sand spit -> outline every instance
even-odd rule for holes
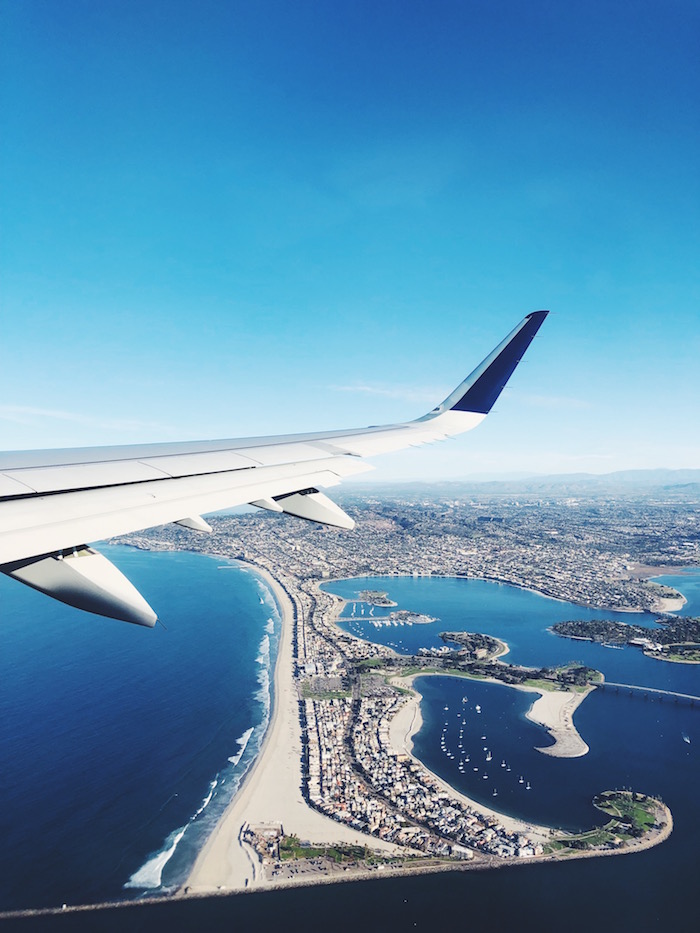
[[[573,725],[573,714],[589,693],[593,690],[595,686],[590,686],[584,691],[545,691],[534,702],[527,713],[527,718],[544,727],[555,740],[554,745],[536,748],[542,753],[554,757],[571,758],[580,757],[588,753],[589,748]]]

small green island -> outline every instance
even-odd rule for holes
[[[700,663],[700,618],[683,617],[673,618],[657,620],[663,623],[662,627],[652,629],[643,626],[611,620],[574,620],[559,622],[551,626],[551,631],[560,636],[580,640],[585,640],[600,643],[607,647],[619,648],[628,645],[640,648],[645,655],[655,659],[685,663]]]
[[[461,659],[472,661],[488,661],[493,660],[508,652],[508,647],[506,643],[499,639],[485,633],[461,632],[443,632],[438,635],[446,645],[455,644],[460,647],[453,653]]]
[[[359,592],[359,599],[366,603],[374,606],[387,608],[396,606],[398,604],[390,599],[389,599],[387,591],[366,590]]]
[[[600,672],[577,661],[553,667],[532,668],[503,662],[499,658],[508,652],[508,645],[498,638],[480,633],[462,632],[444,632],[439,635],[446,644],[439,648],[420,648],[417,655],[391,659],[388,664],[407,667],[413,673],[424,671],[451,673],[481,679],[495,680],[511,686],[523,686],[545,691],[560,690],[578,692],[586,692],[593,685],[604,680]],[[448,647],[452,643],[459,647],[455,648]]]
[[[429,624],[438,620],[436,618],[422,613],[418,613],[408,610],[396,610],[385,616],[376,616],[369,618],[365,617],[365,620],[377,627],[393,625],[402,625]]]

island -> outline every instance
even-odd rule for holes
[[[439,637],[447,644],[452,643],[460,646],[455,656],[471,661],[485,661],[495,659],[507,653],[509,649],[505,642],[492,636],[480,633],[466,632],[442,632]]]
[[[393,607],[397,605],[397,603],[388,598],[388,593],[384,591],[368,590],[364,590],[359,593],[359,599],[366,603],[367,603],[376,607]]]
[[[387,616],[367,618],[367,621],[377,627],[384,625],[402,625],[429,624],[439,620],[424,613],[419,613],[408,610],[396,610]]]
[[[550,630],[559,636],[601,643],[606,647],[621,647],[628,645],[640,648],[646,656],[660,660],[684,663],[700,663],[700,618],[678,617],[664,617],[657,620],[664,625],[655,629],[614,620],[572,620],[555,623]]]

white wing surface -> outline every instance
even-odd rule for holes
[[[371,469],[362,459],[456,435],[476,427],[488,413],[549,312],[531,312],[448,397],[430,413],[414,421],[378,427],[298,435],[153,445],[0,453],[0,571],[71,605],[107,616],[152,627],[157,615],[115,566],[85,543],[172,522],[205,531],[209,528],[200,515],[245,503],[344,528],[353,528],[354,522],[319,489],[336,485],[344,478]]]

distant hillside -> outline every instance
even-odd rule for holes
[[[346,495],[381,496],[447,496],[512,495],[547,497],[581,497],[607,495],[630,496],[648,494],[664,497],[700,500],[700,469],[656,469],[652,470],[630,470],[601,474],[579,473],[485,479],[467,477],[462,481],[417,482],[388,484],[380,483],[345,484]]]

